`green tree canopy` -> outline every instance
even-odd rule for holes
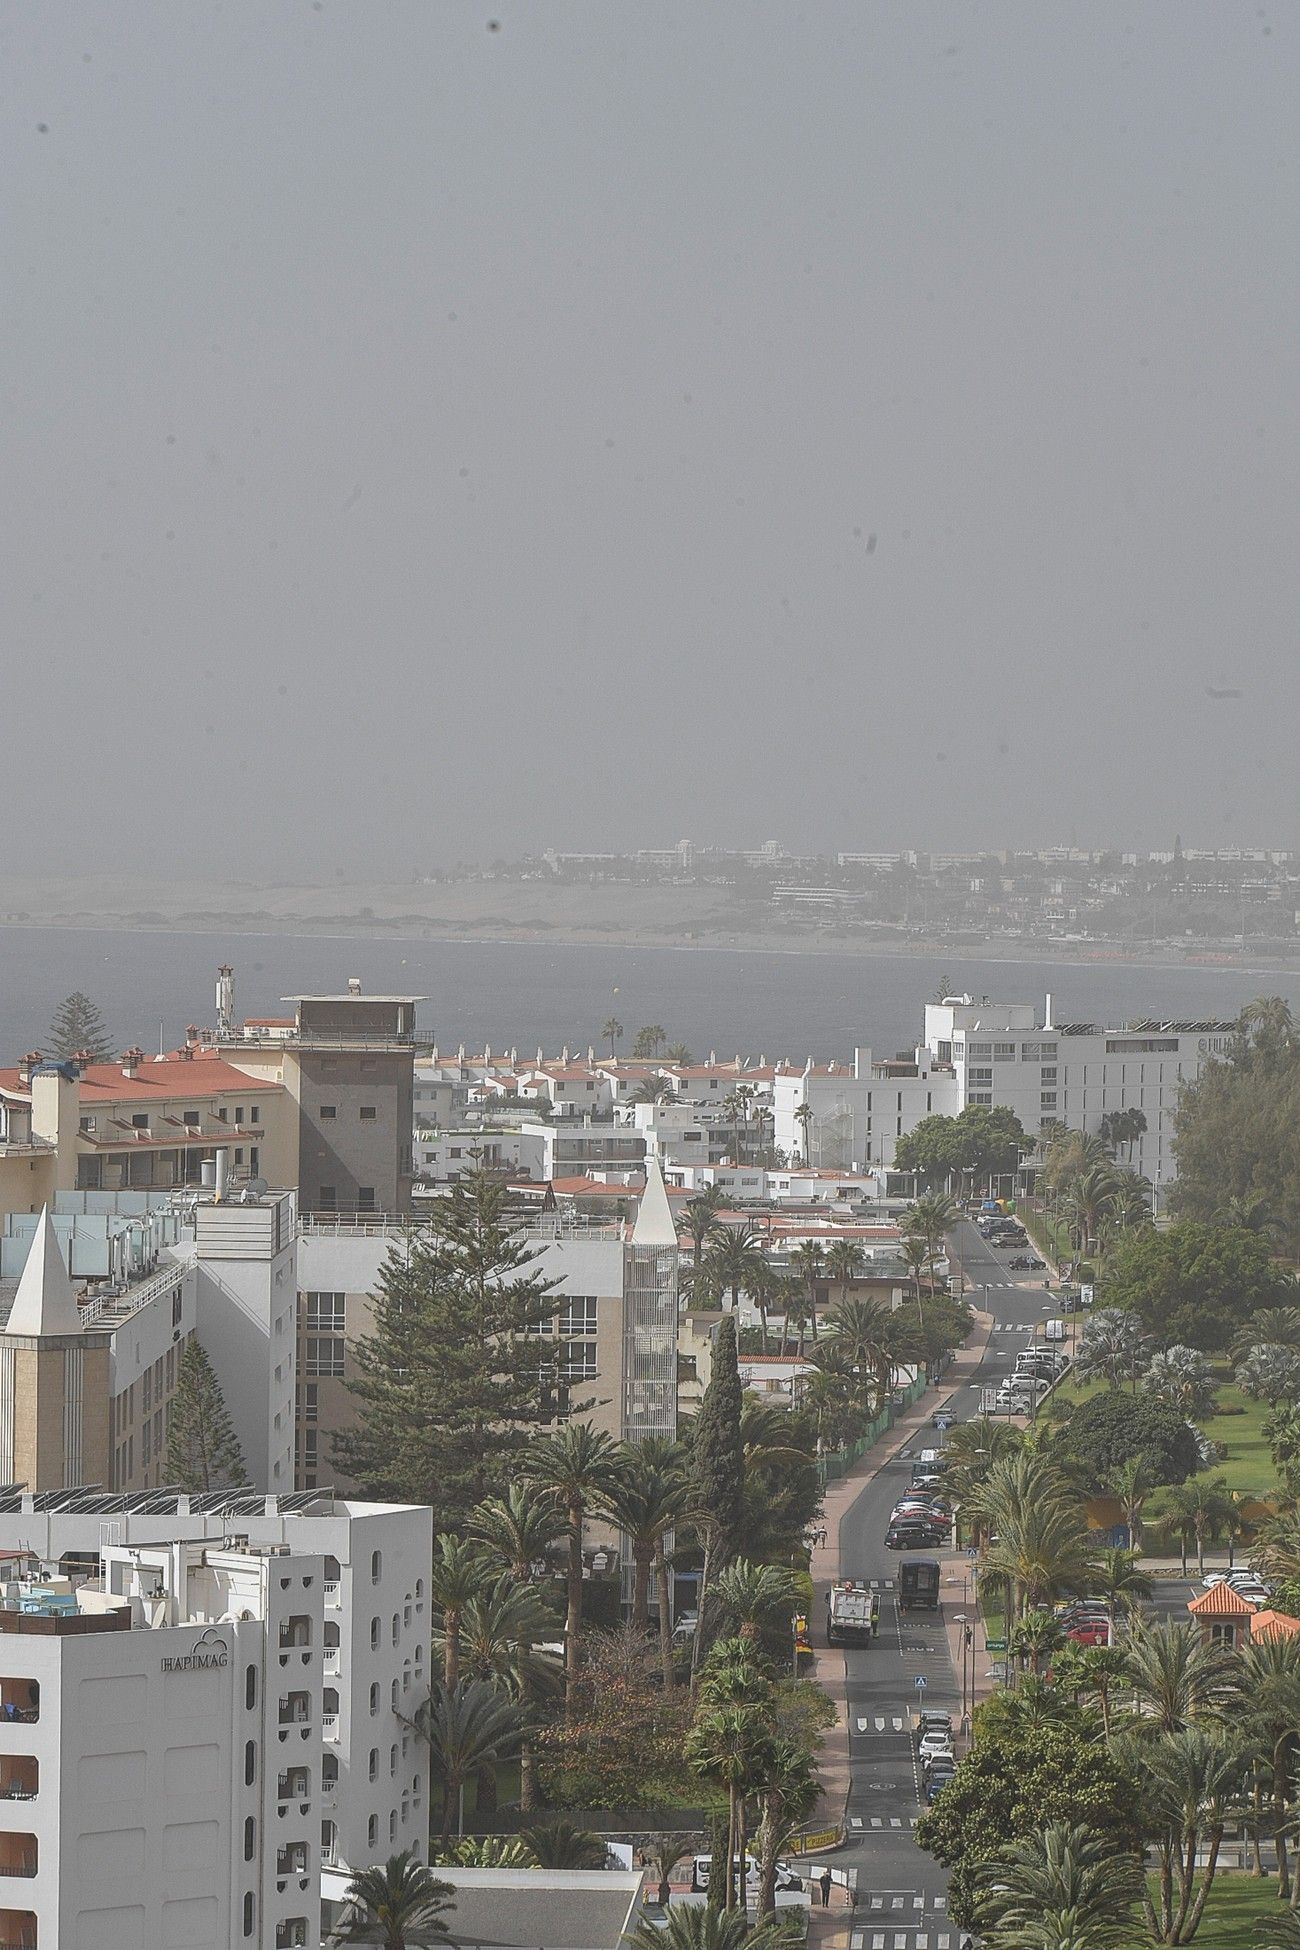
[[[1300,1102],[1300,1045],[1287,1004],[1277,997],[1258,999],[1243,1011],[1237,1039],[1226,1059],[1208,1063],[1197,1079],[1182,1089],[1174,1122],[1174,1147],[1179,1174],[1170,1194],[1170,1206],[1180,1217],[1207,1222],[1222,1216],[1230,1204],[1244,1212],[1254,1197],[1275,1217],[1294,1249],[1300,1242]]]
[[[242,1451],[215,1372],[196,1335],[191,1336],[182,1354],[168,1432],[165,1461],[166,1481],[191,1495],[246,1485],[249,1478]]]
[[[1161,1231],[1146,1229],[1126,1233],[1117,1241],[1107,1271],[1107,1304],[1132,1310],[1163,1343],[1178,1342],[1207,1352],[1227,1348],[1239,1326],[1254,1312],[1282,1299],[1282,1273],[1271,1259],[1267,1242],[1252,1230],[1182,1220]]]
[[[1113,1476],[1130,1458],[1140,1458],[1157,1484],[1181,1483],[1200,1466],[1195,1437],[1182,1413],[1146,1394],[1132,1395],[1116,1389],[1094,1395],[1073,1408],[1060,1428],[1059,1450],[1077,1462],[1086,1485],[1094,1491],[1104,1490]]]
[[[972,1926],[978,1910],[982,1865],[1012,1844],[1041,1833],[1049,1824],[1084,1825],[1104,1838],[1114,1853],[1134,1856],[1141,1846],[1140,1799],[1136,1782],[1105,1747],[1098,1715],[1081,1711],[1068,1720],[1021,1727],[998,1724],[985,1730],[976,1716],[977,1742],[934,1807],[923,1816],[916,1832],[916,1841],[950,1871],[949,1908],[956,1922]]]
[[[557,1397],[551,1347],[538,1333],[557,1314],[554,1286],[536,1271],[537,1255],[509,1225],[501,1183],[477,1171],[458,1183],[448,1198],[439,1200],[427,1231],[411,1232],[391,1250],[381,1270],[372,1333],[355,1344],[356,1378],[347,1384],[360,1409],[356,1425],[335,1437],[334,1457],[368,1494],[379,1498],[432,1504],[448,1528],[460,1526],[476,1501],[504,1494],[516,1458],[538,1426],[554,1417]]]
[[[977,1180],[1013,1173],[1034,1145],[1011,1108],[970,1105],[954,1119],[936,1113],[925,1118],[899,1140],[895,1152],[896,1169],[917,1172],[930,1184],[964,1176]]]
[[[47,1037],[49,1053],[58,1060],[65,1061],[84,1052],[93,1062],[109,1061],[115,1052],[107,1027],[97,1007],[84,992],[75,991],[64,999],[57,1010]]]

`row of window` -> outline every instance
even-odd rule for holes
[[[377,1107],[373,1105],[361,1105],[358,1110],[359,1121],[373,1121],[377,1119]],[[322,1104],[318,1110],[318,1115],[321,1120],[326,1121],[336,1120],[338,1107],[332,1104],[328,1105]]]
[[[338,1210],[337,1186],[321,1184],[317,1189],[316,1209],[322,1212],[332,1212]],[[363,1212],[373,1212],[377,1210],[376,1199],[376,1191],[374,1187],[358,1186],[356,1198],[356,1210]]]

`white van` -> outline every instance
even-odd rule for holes
[[[1065,1341],[1067,1337],[1067,1324],[1062,1318],[1053,1318],[1046,1322],[1044,1328],[1044,1336],[1046,1341],[1059,1343]]]

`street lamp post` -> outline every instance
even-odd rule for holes
[[[962,1629],[960,1682],[961,1692],[961,1730],[964,1734],[968,1730],[970,1715],[968,1708],[968,1669],[973,1641],[973,1631],[965,1614],[956,1614],[953,1619]]]

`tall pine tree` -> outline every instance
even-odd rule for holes
[[[554,1283],[534,1270],[539,1256],[508,1223],[505,1188],[490,1173],[474,1172],[458,1183],[436,1207],[427,1231],[413,1231],[390,1252],[381,1271],[372,1334],[353,1346],[357,1376],[347,1384],[360,1410],[356,1425],[334,1436],[333,1459],[371,1496],[433,1505],[440,1529],[455,1529],[483,1497],[504,1494],[511,1480],[513,1461],[537,1427],[553,1419],[557,1404]]]
[[[743,1512],[744,1450],[741,1428],[743,1393],[738,1370],[735,1314],[723,1315],[714,1344],[710,1380],[693,1427],[691,1462],[694,1515],[704,1548],[697,1614],[697,1627],[692,1647],[692,1672],[696,1673],[705,1642],[706,1611],[717,1575],[739,1550]]]
[[[242,1452],[217,1376],[196,1335],[191,1337],[181,1358],[167,1438],[165,1468],[168,1483],[189,1494],[245,1486],[249,1479]]]
[[[110,1060],[114,1052],[107,1028],[97,1007],[84,993],[77,990],[64,999],[54,1017],[47,1039],[51,1054],[59,1060],[68,1060],[82,1052],[87,1052],[92,1060],[99,1062]]]

